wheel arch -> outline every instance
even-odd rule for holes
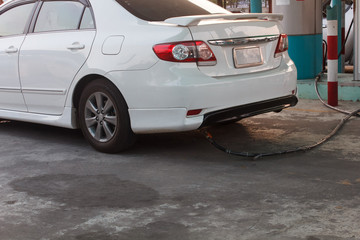
[[[80,102],[81,95],[86,86],[92,82],[97,80],[99,79],[103,79],[107,81],[111,84],[112,84],[115,90],[116,88],[118,92],[122,98],[126,101],[123,95],[116,85],[110,80],[104,76],[103,75],[95,74],[91,74],[86,76],[85,76],[79,80],[74,89],[73,94],[72,101],[74,108],[78,109],[79,105],[79,100]]]

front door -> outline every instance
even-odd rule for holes
[[[9,6],[0,13],[0,110],[27,111],[21,91],[21,86],[19,78],[19,67],[18,65],[19,51],[24,40],[26,27],[35,5],[34,1],[30,2],[26,2],[20,5]]]

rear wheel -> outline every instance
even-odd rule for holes
[[[79,106],[78,117],[83,134],[87,140],[96,150],[107,153],[116,153],[124,150],[130,147],[135,142],[135,136],[131,129],[127,105],[121,94],[113,84],[104,79],[99,79],[86,86],[81,95]]]

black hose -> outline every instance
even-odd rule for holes
[[[344,125],[350,118],[354,116],[359,117],[360,109],[352,112],[345,111],[331,106],[324,102],[319,93],[317,85],[319,80],[324,72],[322,72],[315,78],[315,89],[320,101],[326,106],[334,110],[338,111],[342,113],[347,114],[328,135],[316,143],[299,147],[294,149],[287,150],[275,152],[265,153],[255,153],[234,151],[221,145],[215,141],[213,137],[206,129],[201,131],[209,142],[216,148],[226,153],[231,155],[249,158],[256,160],[259,158],[287,154],[291,153],[304,152],[311,150],[323,144],[331,139]]]
[[[323,57],[323,72],[325,72],[326,66],[326,62],[328,49],[328,45],[326,41],[324,40],[323,39],[323,43],[325,46]]]
[[[318,97],[319,100],[327,107],[331,109],[339,112],[344,114],[348,114],[348,115],[352,113],[353,112],[346,111],[332,106],[326,103],[320,95],[318,88],[318,83],[321,77],[324,72],[322,72],[316,76],[315,81],[315,87],[316,93]],[[358,114],[356,114],[353,116],[360,117],[360,115]]]
[[[257,160],[259,158],[272,156],[288,154],[290,153],[305,152],[313,149],[317,147],[330,140],[344,125],[350,118],[360,113],[360,109],[357,110],[351,113],[341,120],[339,123],[329,134],[319,141],[317,143],[303,146],[293,149],[275,152],[267,153],[260,153],[240,152],[234,151],[223,146],[219,144],[215,141],[210,133],[206,130],[203,131],[204,134],[206,138],[213,146],[222,151],[228,154],[236,156],[251,158],[253,158],[253,160]]]
[[[338,55],[338,60],[342,54],[343,50],[344,49],[346,44],[351,31],[351,29],[354,23],[354,18],[353,18],[348,31],[344,42],[342,45],[342,47]]]

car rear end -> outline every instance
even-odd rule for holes
[[[126,9],[153,28],[156,36],[156,28],[164,30],[174,28],[181,29],[189,34],[190,38],[181,38],[182,34],[178,34],[178,39],[172,37],[157,39],[152,46],[153,52],[157,59],[156,64],[145,70],[126,74],[121,71],[121,76],[132,76],[138,78],[146,78],[141,84],[137,83],[129,89],[137,88],[137,92],[142,94],[136,97],[123,93],[128,103],[132,129],[135,133],[181,131],[196,129],[203,126],[218,122],[242,118],[272,111],[278,111],[297,104],[296,87],[297,71],[287,52],[287,36],[281,32],[280,21],[282,16],[274,14],[231,14],[204,0],[177,0],[173,3],[186,3],[190,9],[184,16],[175,16],[179,13],[169,13],[156,19],[148,19],[134,10],[129,2],[136,2],[136,0],[116,0]],[[195,14],[200,8],[209,13],[200,15],[191,15],[193,5]],[[171,7],[166,0],[150,0],[156,7],[156,2]],[[147,7],[151,6],[150,2],[141,0]],[[150,15],[158,10],[154,9],[150,11]]]

